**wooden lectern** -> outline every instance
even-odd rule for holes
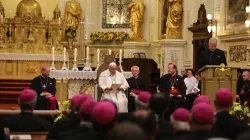
[[[201,74],[202,85],[201,90],[202,95],[204,95],[208,96],[212,105],[214,106],[214,103],[215,95],[218,90],[222,88],[226,88],[233,92],[234,97],[236,95],[237,75],[237,68],[229,67],[225,67],[224,63],[219,66],[212,65],[208,65],[200,69],[199,71]]]

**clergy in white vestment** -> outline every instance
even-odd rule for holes
[[[109,64],[109,68],[105,71],[102,72],[99,77],[99,86],[102,88],[103,92],[101,100],[110,100],[116,104],[119,113],[124,112],[128,112],[128,101],[125,92],[129,87],[128,83],[123,74],[117,71],[117,65],[113,62]],[[112,85],[116,84],[114,85],[119,85],[121,86],[116,89],[114,89],[113,90]]]

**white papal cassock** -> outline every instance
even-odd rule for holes
[[[124,89],[124,91],[117,91],[115,93],[114,91],[104,92],[102,95],[102,100],[110,100],[116,104],[118,108],[118,112],[128,112],[128,106],[127,108],[128,101],[125,92],[123,92],[129,88],[129,86],[126,79],[125,78],[123,74],[117,71],[116,70],[116,74],[112,76],[111,75],[109,70],[105,70],[107,71],[102,72],[99,77],[99,86],[102,88],[103,92],[106,88],[110,88],[112,84],[121,84],[120,88]]]

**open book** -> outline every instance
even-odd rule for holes
[[[200,92],[200,89],[196,87],[195,87],[191,90],[195,93]]]

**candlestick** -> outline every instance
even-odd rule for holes
[[[77,48],[75,48],[74,51],[74,62],[76,62],[77,54]]]
[[[64,57],[64,62],[66,62],[66,48],[64,46],[63,59]]]
[[[111,49],[109,49],[109,55],[111,55]]]
[[[52,60],[54,63],[54,52],[55,48],[53,46],[52,48]]]
[[[122,59],[122,50],[120,48],[119,55],[119,60],[121,63]]]
[[[61,18],[59,16],[58,23],[60,27],[61,24]]]
[[[89,60],[89,47],[87,47],[86,55],[86,59]]]
[[[51,13],[49,12],[48,20],[49,19],[50,21],[50,17]]]
[[[3,15],[1,13],[1,23],[3,23]]]
[[[99,63],[100,55],[100,49],[98,49],[97,52],[97,63]]]

